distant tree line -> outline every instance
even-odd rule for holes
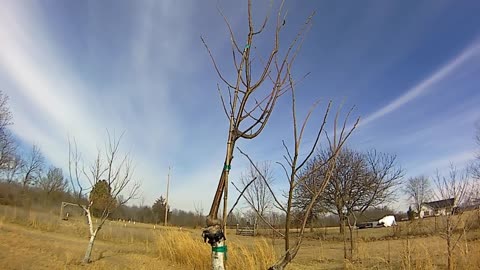
[[[86,205],[89,201],[93,202],[91,210],[94,217],[100,217],[105,210],[119,208],[108,216],[109,219],[118,219],[149,223],[164,223],[165,207],[168,207],[169,224],[181,226],[198,226],[204,221],[203,210],[197,207],[195,211],[187,211],[176,209],[170,209],[166,204],[165,198],[161,196],[150,206],[136,206],[122,205],[123,197],[117,194],[113,194],[112,185],[105,180],[96,181],[89,192],[79,196],[68,177],[66,177],[62,169],[54,166],[47,166],[45,158],[40,149],[37,145],[32,145],[29,151],[21,151],[19,144],[15,139],[9,128],[13,123],[13,117],[8,105],[8,97],[0,90],[0,205],[7,205],[45,211],[51,211],[59,214],[61,202],[70,202]],[[113,197],[115,200],[112,204]]]

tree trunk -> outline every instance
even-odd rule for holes
[[[338,213],[339,219],[339,229],[340,229],[339,233],[342,234],[344,233],[345,226],[344,221],[344,216],[342,212],[338,212],[339,214]]]
[[[290,246],[290,237],[291,219],[291,210],[290,212],[292,201],[292,196],[289,196],[287,204],[287,209],[285,227],[285,243],[284,250],[287,251],[289,250]],[[292,190],[290,190],[290,193],[292,193]]]
[[[446,236],[447,244],[448,260],[447,265],[449,270],[453,270],[454,269],[453,262],[453,251],[452,242],[453,228],[451,228],[450,217],[451,216],[447,216],[446,220],[447,224],[446,226],[447,228],[447,232]]]
[[[96,237],[97,231],[95,231],[93,235],[90,236],[90,238],[86,251],[84,258],[82,262],[84,264],[88,264],[90,261],[91,255],[93,248],[94,242]]]
[[[344,259],[348,258],[347,257],[346,239],[345,230],[345,221],[346,220],[342,219],[341,226],[341,231],[343,231],[343,236],[344,252]]]
[[[212,270],[223,270],[225,269],[224,264],[224,257],[225,259],[227,249],[226,248],[224,239],[222,239],[212,245]]]
[[[353,232],[354,226],[353,226],[349,224],[350,240],[350,260],[353,260],[353,253],[354,247]]]

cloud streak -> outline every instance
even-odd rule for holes
[[[433,90],[433,86],[445,79],[466,62],[476,55],[480,53],[480,42],[474,42],[473,44],[464,50],[450,61],[427,78],[423,80],[418,84],[411,88],[401,96],[390,102],[390,103],[364,118],[361,122],[359,126],[365,126],[397,110],[409,102],[427,93],[428,91]]]

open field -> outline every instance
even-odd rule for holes
[[[195,230],[170,227],[155,227],[149,224],[110,222],[102,229],[94,246],[93,263],[83,267],[80,262],[87,244],[87,230],[84,220],[78,219],[63,221],[53,214],[29,211],[19,208],[0,206],[0,269],[208,269],[209,261],[209,245],[202,242],[200,229]],[[308,232],[307,237],[297,257],[288,269],[317,269],[446,269],[446,242],[431,230],[434,220],[429,219],[420,224],[410,224],[410,236],[407,242],[407,223],[400,223],[396,229],[389,228],[367,229],[354,232],[355,251],[352,261],[343,261],[343,237],[338,232],[338,228],[318,228],[313,232]],[[265,237],[244,237],[235,235],[233,230],[227,232],[229,251],[227,261],[230,269],[263,269],[279,255],[283,246],[282,240]],[[476,229],[468,232],[466,237],[461,238],[455,251],[455,264],[457,269],[480,269],[480,263],[480,231]],[[418,230],[420,225],[425,231]]]

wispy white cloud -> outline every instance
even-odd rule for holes
[[[171,109],[168,98],[168,89],[162,86],[162,77],[148,86],[156,85],[154,90],[144,86],[139,89],[110,89],[106,92],[97,92],[93,81],[85,81],[75,75],[77,71],[74,66],[67,64],[58,47],[63,45],[51,43],[51,35],[35,8],[27,3],[9,1],[0,6],[0,69],[5,70],[4,78],[14,87],[4,90],[11,98],[11,108],[14,115],[15,123],[12,128],[16,135],[26,142],[38,144],[48,159],[56,165],[65,168],[68,155],[68,136],[75,138],[79,148],[86,160],[91,160],[98,148],[103,146],[107,130],[118,132],[126,131],[123,141],[124,150],[130,150],[137,164],[137,177],[143,180],[149,202],[161,192],[158,181],[164,179],[158,176],[159,170],[168,165],[167,149],[174,147],[182,136],[182,132],[176,124],[176,115]],[[138,56],[137,65],[149,65],[148,47],[145,56]],[[180,55],[182,46],[171,44],[168,54]],[[144,31],[146,36],[152,36],[147,25],[141,23],[139,31]],[[147,39],[141,42],[147,44],[151,42]],[[163,64],[169,67],[169,62],[165,60]]]
[[[466,62],[476,55],[480,54],[480,42],[474,42],[473,44],[465,49],[446,64],[436,71],[431,75],[407,91],[402,95],[383,107],[362,119],[359,126],[364,126],[380,118],[397,110],[407,103],[425,94],[429,91],[434,89],[434,86],[446,78]]]
[[[83,88],[81,82],[71,77],[59,61],[52,56],[52,48],[45,48],[47,42],[42,42],[42,38],[38,36],[39,29],[35,27],[35,22],[30,23],[23,21],[24,17],[20,7],[14,5],[1,8],[0,37],[2,41],[0,45],[0,64],[15,84],[17,91],[12,93],[16,98],[12,100],[16,124],[13,128],[19,136],[28,141],[43,138],[47,141],[57,139],[53,138],[49,139],[49,135],[59,130],[66,139],[67,131],[87,141],[96,141],[96,132],[88,132],[95,129],[89,119],[92,115],[87,111],[83,111],[81,107],[84,101],[81,95]],[[90,154],[95,150],[95,145],[86,144],[81,148]],[[34,121],[42,119],[47,126],[53,129],[49,131]],[[33,117],[25,118],[22,109],[30,109]],[[47,149],[46,153],[52,161],[59,161],[60,157],[50,154]],[[29,103],[17,106],[20,100],[26,101]],[[18,130],[23,127],[28,130]],[[24,119],[31,123],[23,122]],[[29,108],[29,104],[34,108]]]

